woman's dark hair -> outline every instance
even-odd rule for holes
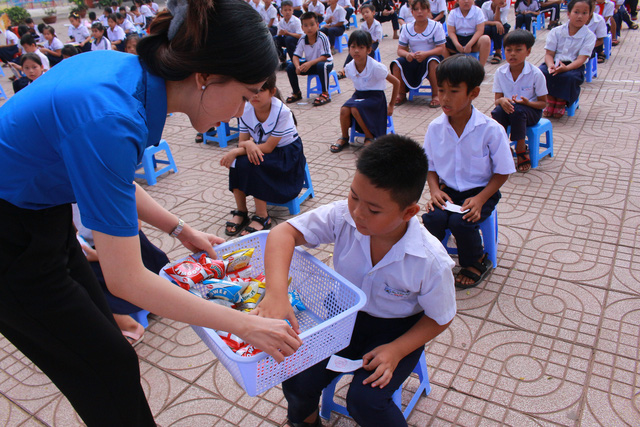
[[[368,48],[372,47],[372,39],[370,33],[362,30],[356,30],[349,36],[348,43],[349,48],[353,45],[358,46],[362,46]]]
[[[50,32],[53,36],[54,37],[56,37],[55,29],[51,26],[50,25],[46,25],[42,30],[43,35],[45,30],[46,31]]]
[[[577,3],[586,3],[589,7],[590,12],[593,12],[595,5],[593,0],[571,0],[568,4],[567,9],[569,14],[571,12],[574,7]]]
[[[420,5],[423,9],[431,10],[430,7],[430,2],[427,0],[414,0],[408,4],[411,10],[412,10],[417,7],[416,6]]]
[[[536,39],[531,32],[519,28],[510,32],[504,37],[503,44],[504,47],[518,45],[525,45],[527,49],[531,49],[534,44]]]
[[[36,63],[42,67],[43,65],[40,57],[35,53],[25,53],[27,54],[23,54],[20,58],[20,65],[23,66],[25,61],[30,60]]]
[[[461,54],[457,54],[443,60],[436,68],[436,78],[439,87],[445,82],[455,86],[465,83],[467,86],[467,93],[470,93],[474,88],[479,87],[483,80],[485,75],[484,69],[477,59],[469,55]]]
[[[175,81],[184,80],[195,72],[227,76],[245,84],[253,84],[261,82],[273,74],[279,64],[279,60],[272,37],[258,12],[245,2],[234,0],[190,0],[185,21],[180,27],[172,40],[168,40],[168,30],[173,17],[167,10],[160,11],[152,22],[150,28],[150,35],[141,39],[137,48],[140,59],[152,72],[166,80]]]

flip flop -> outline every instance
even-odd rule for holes
[[[349,142],[348,138],[344,137],[340,137],[338,141],[342,141],[342,143],[338,143],[338,142],[335,143],[330,146],[330,151],[333,153],[338,153],[342,151],[348,144]]]
[[[135,332],[124,331],[120,331],[123,335],[132,346],[134,347],[142,341],[144,336],[145,329],[139,322]]]
[[[566,104],[564,104],[560,106],[557,104],[555,109],[554,110],[553,118],[559,118],[563,117],[566,111]]]

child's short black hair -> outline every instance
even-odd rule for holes
[[[66,57],[71,57],[76,55],[79,53],[76,47],[72,45],[65,45],[61,50],[61,54]]]
[[[588,4],[590,12],[593,12],[595,7],[595,1],[593,0],[572,0],[568,3],[567,10],[569,14],[577,3],[584,3]]]
[[[24,21],[25,24],[30,24],[34,23],[33,19],[29,17],[28,19],[27,17]]]
[[[375,14],[376,11],[374,5],[370,3],[366,3],[360,7],[361,12],[365,9],[369,9],[371,12]]]
[[[27,45],[32,46],[36,44],[36,42],[32,34],[30,33],[25,33],[20,39],[20,44],[23,46]]]
[[[137,7],[135,4],[130,7],[130,12],[134,12],[137,11]]]
[[[41,23],[37,25],[37,28],[38,32],[42,34],[42,33],[44,29],[47,25],[48,24],[42,23]]]
[[[458,85],[465,82],[467,86],[467,93],[469,93],[481,84],[485,75],[484,69],[477,59],[469,55],[461,54],[457,54],[443,60],[436,68],[436,76],[438,85],[441,86],[445,81],[452,85]]]
[[[504,37],[503,42],[503,47],[518,45],[525,45],[527,49],[531,49],[535,42],[535,38],[531,32],[519,28],[510,32]]]
[[[103,12],[107,12],[110,16],[111,13],[113,13],[112,9],[109,7],[105,7],[103,10]]]
[[[92,11],[91,10],[88,14],[89,18],[91,21],[95,21],[96,19],[96,13]]]
[[[416,8],[419,4],[423,9],[431,10],[430,7],[430,2],[427,0],[414,0],[408,3],[409,7],[412,10]]]
[[[290,0],[283,0],[280,7],[281,9],[284,8],[286,6],[293,7],[293,2]]]
[[[355,30],[349,37],[348,42],[348,46],[351,47],[352,45],[359,46],[363,46],[367,48],[371,47],[373,43],[370,33],[363,30]]]
[[[105,29],[101,22],[94,22],[91,27],[91,29],[95,29],[104,33]]]
[[[34,62],[42,67],[43,66],[40,56],[35,53],[27,53],[20,56],[20,65],[23,66],[25,61],[30,60]]]
[[[316,13],[311,11],[310,11],[303,13],[300,17],[300,21],[303,22],[306,20],[310,20],[312,19],[316,21],[317,24],[318,20],[318,17]]]
[[[108,20],[112,20],[117,24],[118,20],[117,22],[117,15],[115,13],[111,13],[107,18]]]
[[[20,24],[18,27],[18,36],[22,37],[25,34],[29,33],[30,30],[28,26],[24,24]]]
[[[364,148],[356,163],[357,171],[368,178],[374,186],[389,191],[394,201],[403,209],[419,201],[425,186],[428,169],[427,157],[422,147],[412,139],[394,134],[389,134],[380,137]]]

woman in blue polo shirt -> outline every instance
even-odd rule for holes
[[[143,189],[133,183],[135,169],[146,147],[159,142],[167,112],[184,112],[200,133],[243,112],[245,100],[254,96],[279,63],[271,37],[257,13],[246,3],[236,0],[169,0],[170,12],[160,12],[152,25],[151,35],[138,43],[139,57],[111,51],[85,53],[66,60],[8,101],[0,110],[0,284],[0,332],[46,373],[70,401],[87,425],[124,426],[155,425],[140,383],[137,356],[116,325],[101,290],[75,238],[70,204],[77,201],[85,227],[92,229],[105,279],[112,293],[154,313],[188,323],[230,331],[281,360],[301,345],[296,333],[283,321],[253,317],[204,301],[163,280],[142,266],[138,236],[138,218],[178,238],[189,250],[205,250],[214,255],[212,246],[222,239],[197,231],[158,205]]]

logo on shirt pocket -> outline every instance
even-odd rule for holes
[[[386,284],[385,283],[384,292],[385,292],[390,296],[392,296],[398,298],[405,298],[409,296],[410,292],[411,291],[405,290],[401,290],[393,288],[392,288]]]

